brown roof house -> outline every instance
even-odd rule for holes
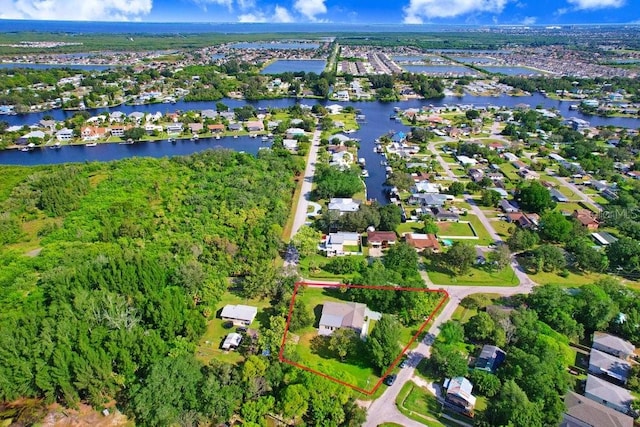
[[[397,237],[394,231],[371,231],[367,233],[367,244],[369,248],[369,256],[382,256],[382,250],[387,248],[397,242]]]
[[[599,226],[599,223],[595,216],[593,212],[587,209],[578,209],[573,212],[572,216],[584,227],[592,231],[597,230]]]
[[[365,304],[352,302],[345,303],[333,302],[325,302],[323,305],[321,318],[319,322],[318,334],[324,336],[329,336],[336,330],[342,328],[350,328],[354,330],[359,334],[361,338],[365,338],[368,332],[369,320],[379,320],[381,316],[380,313],[370,311]]]
[[[435,235],[431,234],[410,233],[406,233],[404,236],[407,244],[415,249],[419,252],[426,250],[436,253],[440,251],[440,245]]]

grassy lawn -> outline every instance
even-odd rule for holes
[[[579,203],[575,202],[569,202],[565,203],[558,203],[557,206],[556,210],[568,212],[573,213],[574,210],[584,209]]]
[[[483,225],[480,221],[476,216],[472,214],[467,215],[460,218],[465,221],[469,221],[475,230],[477,235],[479,239],[477,240],[473,240],[473,244],[484,245],[488,245],[494,242]]]
[[[368,356],[363,342],[359,342],[356,353],[347,355],[345,360],[338,359],[328,348],[327,338],[317,336],[317,327],[322,311],[322,305],[326,302],[345,302],[346,295],[337,290],[325,289],[317,287],[305,287],[300,289],[297,297],[305,304],[308,309],[313,311],[315,318],[314,325],[294,333],[290,332],[289,336],[302,365],[317,371],[336,378],[363,389],[370,390],[380,379],[373,368],[368,364]],[[398,337],[398,355],[417,332],[417,326],[412,327],[403,327]],[[382,393],[387,386],[382,385],[371,398],[374,398]],[[370,332],[376,327],[373,320],[370,325]]]
[[[478,309],[468,309],[459,305],[458,306],[452,315],[451,320],[455,320],[461,323],[465,323],[472,317],[478,313]]]
[[[268,300],[249,299],[243,298],[231,292],[226,292],[217,306],[216,317],[208,321],[206,330],[202,337],[196,349],[196,357],[206,364],[214,359],[230,363],[237,363],[243,360],[243,356],[236,351],[225,351],[219,348],[227,334],[235,331],[235,327],[229,328],[228,329],[223,326],[225,322],[219,317],[219,312],[226,304],[243,304],[258,307],[258,313],[254,322],[250,325],[250,329],[259,330],[263,321],[267,321],[269,314],[263,310],[270,305]]]
[[[402,233],[412,232],[413,233],[422,233],[423,231],[424,226],[423,222],[419,221],[421,222],[408,222],[399,224],[397,228],[396,227],[396,232],[400,235],[402,235]]]
[[[500,220],[496,220],[498,221],[492,221],[491,224],[498,235],[504,238],[504,239],[508,238],[511,234],[507,231],[511,228],[516,227],[512,224],[506,221]]]
[[[324,265],[325,265],[332,260],[320,254],[316,254],[309,257],[302,258],[299,264],[301,272],[305,278],[320,280],[324,279],[332,281],[338,281],[345,282],[351,278],[351,275],[339,275],[323,270]]]
[[[431,260],[426,257],[425,264],[427,273],[434,284],[445,286],[453,286],[458,285],[463,286],[517,286],[518,280],[510,265],[499,272],[492,272],[482,269],[473,267],[469,273],[464,275],[453,275],[447,270],[439,266],[435,266]],[[532,280],[536,280],[534,276]]]
[[[514,166],[509,163],[504,163],[500,165],[500,169],[501,171],[509,180],[514,181],[519,181],[520,179],[516,172],[517,172]]]
[[[442,235],[445,236],[461,236],[465,237],[470,236],[475,236],[469,224],[462,222],[438,222],[437,224],[439,231],[438,236]]]
[[[412,419],[428,426],[446,426],[439,420],[441,413],[441,405],[437,402],[436,397],[429,392],[419,387],[412,381],[408,381],[402,388],[396,400],[396,405],[401,412],[406,416]]]

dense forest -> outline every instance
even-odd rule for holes
[[[23,397],[37,397],[43,404],[57,402],[71,408],[84,401],[99,409],[114,402],[140,425],[204,425],[228,421],[234,414],[243,418],[246,425],[263,425],[268,412],[288,420],[305,418],[312,425],[331,419],[334,425],[346,425],[364,414],[352,404],[349,393],[338,389],[327,403],[328,394],[315,392],[332,386],[324,380],[300,372],[269,358],[249,355],[241,366],[215,362],[205,365],[194,357],[196,344],[222,295],[232,283],[242,285],[238,277],[251,277],[271,267],[281,245],[282,230],[288,214],[295,175],[302,171],[303,162],[285,152],[260,151],[259,157],[218,149],[186,157],[155,159],[130,159],[114,162],[27,168],[3,167],[0,194],[3,244],[0,257],[0,401],[10,401]],[[300,403],[298,389],[304,389],[306,398]],[[38,420],[13,418],[28,424]]]

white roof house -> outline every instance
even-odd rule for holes
[[[238,324],[248,326],[252,323],[255,318],[257,314],[257,308],[252,306],[242,305],[226,305],[222,310],[221,315],[221,319],[231,321],[235,324]]]
[[[224,341],[222,345],[222,349],[226,350],[230,350],[232,348],[237,348],[242,340],[242,335],[241,335],[237,333],[231,333],[229,334],[228,334]]]
[[[619,357],[625,358],[631,355],[635,352],[635,346],[628,341],[610,334],[602,332],[594,332],[592,348]]]
[[[631,369],[630,363],[617,357],[600,351],[593,348],[590,353],[589,365],[588,369],[590,373],[597,375],[606,376],[622,382],[626,383],[630,373]]]
[[[358,211],[360,206],[360,201],[349,198],[333,198],[329,200],[328,209],[331,210],[337,210],[341,213],[354,212]]]
[[[428,181],[421,181],[414,184],[414,188],[416,193],[439,193],[440,187],[439,189],[440,185],[434,184]]]
[[[592,375],[588,375],[585,388],[585,397],[586,397],[613,409],[626,414],[631,410],[630,406],[633,398],[629,391]]]
[[[473,166],[477,164],[477,162],[476,160],[464,155],[459,155],[461,156],[457,156],[456,158],[459,163],[463,165],[468,165]]]
[[[348,255],[346,254],[350,251],[345,251],[345,246],[360,246],[360,236],[358,233],[350,232],[338,232],[336,233],[330,233],[327,237],[320,249],[326,252],[327,257]]]

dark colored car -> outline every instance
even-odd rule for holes
[[[408,366],[408,360],[406,359],[402,361],[399,366],[400,368],[404,368]]]
[[[388,386],[392,386],[394,383],[397,377],[397,375],[393,374],[388,376],[387,376],[384,381],[384,383]]]

